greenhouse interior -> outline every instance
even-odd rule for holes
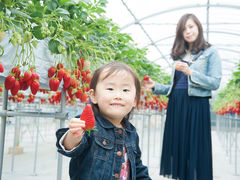
[[[240,174],[240,17],[240,1],[232,0],[173,0],[169,1],[137,0],[37,0],[0,0],[0,7],[0,116],[0,180],[67,180],[82,179],[86,180],[139,179],[165,180],[169,179],[192,180],[240,180]],[[108,120],[116,131],[130,137],[131,132],[126,124],[131,124],[138,136],[129,146],[126,138],[123,142],[107,136],[101,134],[99,117],[103,110],[97,115],[95,109],[93,119],[96,126],[89,130],[80,127],[74,135],[71,124],[73,119],[78,122],[88,104],[100,108],[100,99],[92,88],[93,78],[98,84],[123,71],[121,70],[109,74],[100,80],[93,77],[95,70],[114,61],[125,64],[136,72],[141,84],[138,104],[131,107],[120,122],[120,128]],[[86,163],[89,167],[89,173],[80,174],[76,178],[70,168],[70,160],[82,162],[74,156],[74,151],[80,152],[85,139],[88,143],[89,152],[84,151],[86,158],[81,156],[83,161],[90,156],[92,164]],[[210,106],[200,105],[205,112],[200,113],[187,109],[186,116],[191,112],[193,117],[202,121],[191,129],[195,122],[187,121],[192,119],[183,120],[186,105],[199,107],[200,98]],[[68,137],[75,135],[83,131],[77,146],[68,151],[65,146]],[[194,35],[187,35],[188,31],[203,35],[204,45],[200,48],[191,39]],[[182,105],[176,92],[180,86],[184,86],[187,98]],[[184,22],[181,16],[192,13],[200,22],[202,30],[192,16]],[[59,141],[57,138],[60,128],[70,128]],[[164,93],[158,93],[159,88],[171,87]],[[138,87],[135,80],[136,97],[131,98],[136,103]],[[114,82],[114,86],[119,87],[125,82]],[[196,57],[192,62],[184,60],[189,54],[189,59]],[[185,65],[177,70],[177,62]],[[180,45],[177,40],[184,44],[180,55]],[[131,74],[126,69],[123,78]],[[177,81],[175,81],[177,73],[182,74]],[[196,96],[199,100],[194,102],[190,99]],[[106,154],[103,158],[99,154],[100,150]],[[122,99],[127,98],[120,93],[118,98]],[[204,126],[202,132],[198,131],[199,126]],[[103,138],[102,142],[98,142],[96,138]],[[117,142],[124,148],[119,150]],[[82,171],[76,166],[74,171]],[[117,166],[119,159],[123,163]],[[129,82],[134,78],[128,77]],[[191,51],[192,46],[197,47]],[[186,26],[190,22],[191,27]],[[204,72],[200,69],[204,66]],[[147,172],[141,168],[147,168]]]

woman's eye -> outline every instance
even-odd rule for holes
[[[124,92],[129,92],[131,90],[127,89],[123,89]]]
[[[107,90],[112,91],[114,89],[112,88],[107,88]]]

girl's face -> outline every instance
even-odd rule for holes
[[[189,43],[190,46],[195,42],[198,37],[199,32],[197,24],[191,19],[188,19],[185,25],[185,28],[183,30],[183,37],[186,42]]]
[[[102,72],[101,73],[94,93],[93,90],[90,90],[90,94],[92,102],[92,103],[97,104],[98,104],[99,110],[101,115],[110,121],[115,125],[120,125],[121,122],[124,116],[128,114],[132,109],[132,108],[136,106],[136,89],[134,81],[134,79],[130,73],[123,70],[118,72],[115,72],[104,79],[104,78],[108,72],[107,69]]]

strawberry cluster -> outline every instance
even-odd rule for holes
[[[22,102],[25,97],[26,96],[22,93],[18,93],[14,96],[7,97],[9,98],[7,99],[13,102]]]
[[[6,90],[10,90],[13,97],[14,96],[18,93],[19,90],[27,90],[30,86],[31,92],[34,96],[35,95],[39,89],[40,86],[39,81],[39,76],[32,67],[29,70],[25,71],[23,75],[21,75],[21,70],[19,66],[14,66],[16,67],[13,67],[10,73],[5,79],[4,85]]]
[[[154,95],[151,91],[147,90],[143,91],[142,89],[141,91],[141,99],[139,105],[140,103],[140,109],[149,109],[161,111],[167,108],[167,104],[168,104],[166,100],[163,96],[158,95]]]
[[[240,116],[240,100],[237,100],[234,102],[224,104],[226,105],[220,108],[222,109],[217,110],[216,113],[217,114],[221,115],[228,114],[236,114]]]
[[[89,84],[92,78],[91,73],[87,64],[89,62],[85,62],[83,58],[82,57],[77,60],[76,66],[71,72],[69,69],[65,68],[64,67],[62,63],[58,63],[56,67],[53,66],[48,69],[48,77],[50,78],[49,82],[49,86],[51,91],[57,91],[62,80],[63,82],[63,90],[67,92],[68,98],[68,99],[73,100],[76,98],[80,100],[82,102],[87,102],[88,98],[87,91],[88,93],[89,88]],[[51,104],[52,100],[50,100]]]

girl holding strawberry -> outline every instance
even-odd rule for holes
[[[211,127],[209,99],[212,95],[211,91],[218,89],[221,79],[221,60],[218,54],[217,49],[204,40],[202,25],[194,14],[184,14],[181,18],[177,25],[175,41],[172,49],[171,56],[175,63],[172,72],[171,85],[158,84],[149,79],[142,80],[142,85],[146,88],[152,88],[154,94],[166,94],[169,98],[165,125],[161,159],[160,174],[174,179],[185,180],[213,180],[212,167]]]
[[[71,157],[69,173],[71,180],[111,180],[115,179],[126,180],[150,180],[147,167],[142,164],[141,157],[141,152],[139,146],[139,138],[135,128],[129,121],[130,114],[135,107],[137,107],[140,97],[140,82],[135,72],[128,66],[122,63],[115,62],[104,65],[96,70],[91,80],[89,92],[92,104],[91,105],[94,113],[94,117],[88,112],[84,111],[81,116],[71,119],[69,123],[69,128],[60,129],[56,132],[58,152],[64,155]],[[95,130],[91,131],[93,123],[88,122],[95,119]],[[87,127],[90,123],[91,127]]]

